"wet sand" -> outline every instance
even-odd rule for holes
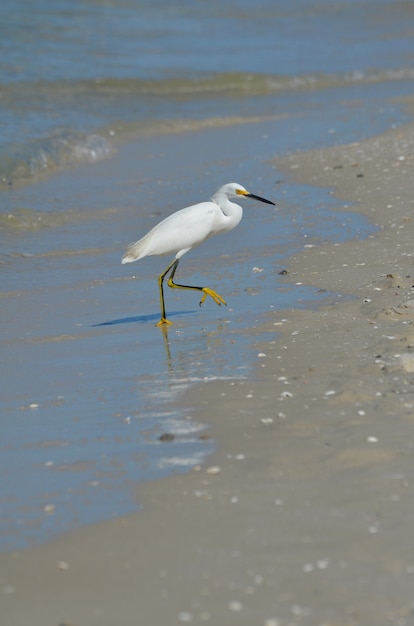
[[[377,234],[363,241],[355,240],[344,244],[309,247],[289,261],[286,282],[310,284],[340,294],[320,309],[270,313],[262,332],[274,332],[274,340],[257,344],[257,368],[250,380],[209,383],[193,388],[180,405],[198,406],[197,419],[211,425],[209,433],[219,444],[207,465],[186,474],[137,487],[137,497],[145,506],[140,513],[66,534],[46,546],[0,555],[2,623],[12,626],[98,625],[111,626],[193,624],[286,626],[299,624],[327,626],[412,624],[414,620],[414,552],[412,548],[414,515],[414,344],[413,195],[414,125],[408,125],[362,143],[276,159],[275,164],[300,182],[332,188],[339,206],[365,213],[379,229]]]

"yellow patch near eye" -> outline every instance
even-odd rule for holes
[[[241,190],[237,189],[236,192],[236,194],[241,195],[248,195],[249,192],[245,190]]]

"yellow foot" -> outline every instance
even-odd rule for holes
[[[201,306],[204,302],[208,296],[212,297],[216,304],[220,305],[222,304],[227,305],[226,301],[218,294],[213,290],[209,288],[206,287],[202,289],[202,290],[204,294],[201,299],[201,300],[199,304]]]
[[[160,321],[157,324],[156,322],[156,326],[170,325],[173,323],[169,321],[169,320],[164,317],[161,317]]]

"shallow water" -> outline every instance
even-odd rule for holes
[[[372,20],[373,3],[263,3],[210,4],[196,9],[191,3],[156,5],[131,2],[114,3],[41,3],[33,22],[30,2],[3,3],[0,23],[7,52],[1,63],[1,107],[8,122],[0,165],[6,185],[0,193],[1,283],[3,346],[1,407],[2,459],[0,549],[7,550],[46,540],[67,529],[136,510],[132,485],[199,464],[213,447],[204,426],[197,423],[197,413],[181,410],[179,396],[193,382],[248,377],[256,360],[255,340],[277,341],[277,332],[265,337],[258,331],[263,319],[293,307],[316,306],[341,294],[318,293],[304,285],[286,285],[279,273],[286,267],[286,258],[307,246],[371,235],[376,229],[358,214],[333,210],[338,204],[327,191],[294,184],[269,164],[270,158],[291,151],[358,140],[408,120],[407,114],[392,99],[411,92],[411,75],[404,65],[409,55],[403,25],[410,6],[375,2],[376,20]],[[134,265],[120,266],[123,249],[163,217],[186,204],[209,198],[219,185],[234,180],[277,203],[276,209],[246,201],[243,221],[233,233],[213,239],[181,260],[179,277],[215,288],[228,302],[227,309],[208,302],[200,309],[194,294],[167,291],[167,311],[174,325],[165,332],[153,326],[160,313],[156,277],[170,260],[152,257]],[[213,54],[205,54],[213,27],[217,42]],[[174,441],[159,441],[163,432],[175,435]],[[55,177],[38,176],[53,171]]]
[[[63,174],[41,184],[9,191],[29,213],[42,208],[42,226],[3,229],[6,235],[2,269],[3,347],[9,357],[2,364],[2,461],[6,480],[1,482],[0,497],[3,504],[0,544],[4,550],[46,540],[66,529],[135,510],[139,505],[132,496],[132,484],[198,465],[213,448],[201,424],[197,423],[196,406],[191,413],[180,408],[179,395],[194,382],[247,377],[257,357],[252,345],[255,340],[275,340],[277,328],[268,338],[257,330],[265,317],[278,310],[321,303],[328,295],[302,285],[286,286],[280,273],[285,267],[285,257],[306,245],[317,245],[323,241],[366,235],[374,230],[359,214],[332,212],[332,198],[323,190],[289,184],[262,159],[274,155],[274,139],[283,137],[280,124],[255,124],[226,129],[144,140],[122,147],[114,159]],[[188,203],[211,194],[212,185],[231,178],[235,174],[255,191],[280,201],[276,208],[245,201],[244,220],[233,233],[213,239],[182,259],[179,276],[210,285],[227,298],[228,308],[208,302],[200,309],[193,293],[166,291],[167,312],[174,325],[164,332],[153,324],[160,318],[156,278],[168,260],[154,257],[135,265],[121,266],[120,258],[127,241],[144,231],[186,197]],[[174,434],[174,442],[160,442],[162,433]],[[217,160],[216,144],[223,139],[222,156]],[[134,177],[137,170],[142,177],[139,185]],[[142,210],[136,209],[138,195]]]

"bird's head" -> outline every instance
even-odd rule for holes
[[[241,185],[237,183],[228,183],[220,188],[216,193],[215,197],[222,195],[226,196],[228,199],[246,197],[254,199],[272,205],[276,205],[271,201],[267,200],[259,196],[252,194],[248,191]]]

